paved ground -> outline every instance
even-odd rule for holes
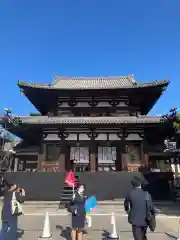
[[[87,231],[84,235],[84,240],[90,240],[106,239],[107,234],[112,231],[111,221],[110,220],[110,216],[95,215],[97,216],[93,216],[92,223],[92,229],[84,229]],[[22,216],[19,221],[20,225],[20,229],[24,229],[24,234],[22,237],[23,240],[30,240],[37,239],[37,237],[41,235],[43,227],[44,216]],[[162,240],[171,239],[175,239],[177,232],[177,225],[178,227],[177,219],[158,218],[157,222],[157,226],[156,233],[149,233],[148,238],[149,240],[154,239]],[[70,216],[50,216],[50,221],[53,240],[59,240],[64,239],[71,240],[70,233],[70,226],[71,220]],[[120,236],[122,240],[132,239],[131,229],[129,224],[127,222],[127,217],[120,216],[116,216],[117,231]]]
[[[65,209],[58,209],[58,204],[47,205],[43,204],[33,205],[25,204],[24,207],[25,215],[19,218],[19,227],[24,230],[24,233],[20,239],[27,240],[31,240],[35,239],[42,234],[43,227],[44,221],[44,216],[45,212],[49,212],[51,228],[53,240],[70,239],[70,227],[71,219],[68,215]],[[132,239],[131,229],[129,224],[127,222],[127,216],[123,209],[123,205],[122,204],[118,205],[99,205],[97,209],[93,212],[92,221],[93,224],[91,229],[86,229],[87,233],[84,236],[84,240],[90,240],[106,239],[105,237],[107,233],[112,231],[111,221],[111,214],[113,211],[116,215],[116,221],[117,231],[119,235],[120,233],[121,240]],[[148,239],[150,240],[159,239],[157,240],[176,239],[178,230],[178,218],[176,217],[180,215],[180,210],[179,206],[167,206],[155,205],[161,209],[161,213],[157,217],[157,228],[155,233],[148,233]]]
[[[29,205],[31,204],[25,204],[24,207],[25,212],[27,215],[36,214],[44,214],[46,210],[47,211],[52,214],[66,214],[66,212],[64,209],[64,208],[59,209],[58,206],[58,204],[49,204],[51,205],[45,204],[40,204],[34,205],[36,204]],[[99,204],[97,208],[94,212],[94,214],[110,214],[113,212],[117,213],[115,214],[125,215],[123,204],[118,204],[120,205],[115,204],[107,205],[101,205]],[[172,216],[180,216],[180,206],[176,205],[168,205],[160,204],[160,203],[155,205],[161,211],[161,215]]]

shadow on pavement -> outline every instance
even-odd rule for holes
[[[158,210],[159,208],[160,212],[158,213],[163,214],[169,216],[175,216],[179,217],[180,215],[180,205],[178,205],[175,203],[164,205],[162,206],[161,204],[157,204],[157,202],[155,205]]]
[[[107,240],[107,239],[110,234],[107,230],[103,229],[101,234],[102,238],[102,240]]]
[[[176,239],[178,238],[173,235],[166,233],[165,234],[166,236],[172,240],[178,240]]]
[[[69,227],[64,227],[66,228],[62,227],[64,226],[56,225],[56,229],[60,229],[61,232],[60,235],[61,236],[67,240],[71,240],[71,228]]]
[[[16,233],[17,239],[22,239],[22,238],[24,234],[24,230],[22,230],[18,229]]]
[[[59,229],[61,231],[60,236],[67,240],[71,240],[71,233],[72,229],[69,227],[64,227],[60,225],[56,225],[56,229]],[[87,232],[87,231],[83,230],[83,235],[88,233]]]

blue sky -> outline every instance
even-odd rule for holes
[[[50,83],[55,75],[74,76],[97,76],[128,75],[133,73],[137,81],[148,81],[167,78],[171,81],[170,86],[155,106],[151,114],[157,114],[166,113],[171,107],[180,106],[179,96],[180,80],[180,47],[180,0],[153,0],[149,1],[139,0],[75,0],[33,0],[29,1],[17,0],[0,0],[0,77],[1,83],[0,106],[0,112],[3,112],[4,107],[12,108],[14,114],[25,115],[35,111],[33,107],[20,92],[16,85],[18,80],[30,81],[44,83]]]

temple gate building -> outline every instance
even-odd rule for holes
[[[169,157],[168,153],[164,152],[164,140],[170,128],[168,122],[162,120],[160,117],[147,115],[169,84],[168,80],[154,81],[147,83],[136,82],[133,76],[120,76],[118,77],[56,77],[52,84],[38,84],[19,81],[18,86],[23,93],[39,112],[38,114],[31,114],[25,117],[14,117],[12,122],[6,122],[7,129],[22,139],[21,143],[15,148],[18,165],[18,170],[51,171],[66,171],[72,169],[79,171],[138,171],[152,167],[157,168],[164,171],[168,171],[169,163]]]

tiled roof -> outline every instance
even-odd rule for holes
[[[161,118],[159,117],[150,117],[146,116],[136,117],[52,117],[42,116],[36,117],[38,116],[34,117],[25,117],[20,119],[23,125],[24,124],[128,124],[135,123],[139,124],[154,123],[159,123],[161,122]]]
[[[55,77],[55,79],[54,83],[50,84],[29,83],[24,82],[20,81],[18,82],[18,86],[21,87],[41,88],[46,89],[60,89],[65,90],[72,89],[76,90],[77,89],[107,89],[117,89],[124,88],[122,89],[133,88],[139,88],[155,86],[162,85],[168,85],[169,81],[167,80],[161,80],[163,81],[157,80],[153,81],[149,83],[140,83],[136,82],[132,76],[119,76],[117,77]]]

